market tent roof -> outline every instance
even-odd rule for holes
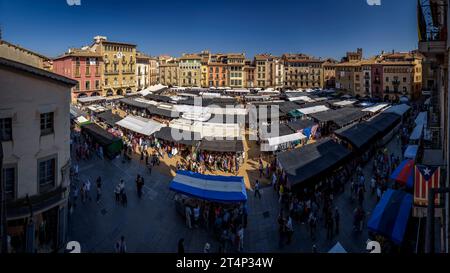
[[[390,107],[383,112],[388,113],[392,113],[397,114],[401,116],[402,116],[410,110],[412,108],[409,105],[405,104],[400,104],[398,105],[397,105]]]
[[[350,106],[356,103],[358,101],[354,100],[346,100],[342,101],[334,102],[332,104],[335,106],[343,107],[346,106]]]
[[[287,114],[292,111],[298,109],[298,104],[293,102],[287,101],[286,102],[280,103],[278,104],[280,111],[281,111]]]
[[[364,123],[360,123],[349,127],[340,129],[335,131],[335,135],[342,139],[346,140],[358,149],[360,149],[373,141],[377,137],[378,131],[375,129]]]
[[[84,112],[73,105],[70,105],[70,113],[73,118],[77,118],[81,116],[87,116],[87,113]]]
[[[100,105],[91,105],[86,108],[93,112],[98,113],[100,113],[108,110],[108,109]]]
[[[112,113],[112,111],[108,111],[101,113],[97,115],[98,118],[102,120],[107,124],[111,126],[115,126],[118,121],[122,120],[122,118],[118,115]]]
[[[211,140],[207,139],[203,139],[200,143],[199,148],[199,150],[214,152],[233,152],[231,153],[239,152],[243,152],[244,150],[243,141],[240,139],[229,140],[227,139],[217,139]]]
[[[383,103],[379,103],[381,104],[377,104],[373,106],[368,107],[363,109],[362,111],[374,113],[376,113],[380,111],[389,106],[389,104]]]
[[[314,119],[320,122],[333,122],[339,126],[344,126],[364,117],[368,113],[360,111],[362,109],[351,107],[346,107],[335,110],[332,110],[310,114],[309,116]]]
[[[418,114],[415,120],[415,125],[419,125],[421,124],[425,127],[427,126],[427,122],[428,114],[427,112],[422,112]]]
[[[373,232],[380,234],[392,240],[397,245],[401,244],[403,241],[406,229],[410,215],[413,201],[413,195],[404,192],[388,189],[384,194],[372,213],[370,218],[367,223],[368,229]]]
[[[159,131],[155,132],[155,138],[171,142],[179,143],[184,145],[191,146],[196,146],[199,142],[201,140],[201,136],[200,134],[195,132],[185,131],[168,127],[164,127]]]
[[[294,121],[287,123],[287,127],[288,125],[292,130],[297,131],[304,130],[302,129],[313,127],[315,124],[315,122],[311,120],[297,120],[295,121]]]
[[[333,254],[343,254],[347,253],[347,252],[344,247],[339,243],[341,242],[337,242],[336,245],[335,245],[330,249],[328,253]]]
[[[161,84],[157,84],[149,87],[139,92],[143,96],[145,96],[152,93],[160,92],[168,88],[167,86]]]
[[[86,124],[87,123],[91,123],[91,121],[87,119],[83,116],[79,116],[79,117],[75,119],[75,122],[80,125]]]
[[[175,177],[170,184],[170,189],[183,194],[204,200],[220,202],[243,202],[247,201],[247,195],[243,177],[233,176],[219,176],[207,175],[186,171],[178,171]]]
[[[163,125],[153,120],[147,119],[141,117],[135,116],[128,116],[115,124],[117,125],[140,134],[149,136],[158,131],[163,127]]]
[[[418,145],[408,145],[404,153],[404,158],[407,159],[411,159],[415,160],[416,159],[419,147]]]
[[[299,109],[296,110],[305,115],[309,115],[312,114],[326,111],[330,110],[329,108],[324,105],[321,105],[317,106],[309,107],[305,108]]]
[[[372,119],[368,121],[367,120],[367,124],[378,131],[382,136],[390,130],[391,130],[400,122],[401,118],[399,115],[391,113],[381,113]]]
[[[88,103],[102,101],[106,99],[105,97],[101,96],[90,96],[92,97],[87,97],[79,98],[78,97],[77,102],[84,103]]]
[[[169,109],[167,108],[163,108],[156,106],[152,105],[148,105],[146,109],[147,109],[150,114],[156,115],[164,117],[173,118],[178,118],[180,115],[180,113],[174,110]]]
[[[424,125],[420,124],[416,126],[413,130],[410,136],[410,140],[414,141],[419,140],[422,138],[423,130],[423,126]]]
[[[294,133],[292,134],[279,136],[277,137],[272,137],[267,139],[268,142],[270,146],[274,146],[286,143],[297,141],[304,139],[306,139],[306,136],[301,133]]]
[[[340,164],[350,156],[351,152],[341,145],[327,138],[314,143],[291,151],[284,152],[278,155],[278,160],[281,167],[286,173],[290,182],[294,185],[309,181],[313,178],[326,173]]]
[[[267,139],[271,138],[284,136],[294,134],[295,132],[290,127],[285,124],[271,124],[270,126],[268,125],[262,125],[259,127],[260,137],[262,139]]]
[[[248,120],[248,116],[244,115],[227,115],[213,114],[212,113],[211,118],[208,122],[219,123],[226,123],[241,124],[245,124]]]
[[[144,97],[147,99],[152,100],[160,102],[170,102],[172,99],[171,98],[167,96],[163,96],[154,94],[149,94]]]
[[[413,176],[414,170],[414,160],[410,159],[405,159],[407,160],[402,161],[398,167],[394,170],[390,177],[390,179],[391,179],[403,185],[405,185],[409,188],[413,188],[414,182],[414,174]]]
[[[98,143],[103,146],[109,145],[110,144],[116,141],[120,140],[120,139],[111,134],[98,125],[94,123],[90,123],[88,124],[82,125],[82,130],[83,130],[95,138]]]
[[[149,104],[144,103],[131,98],[123,98],[118,101],[127,105],[142,109],[146,109],[149,105]]]

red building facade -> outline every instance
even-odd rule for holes
[[[103,66],[102,57],[96,53],[88,51],[71,51],[66,54],[58,58],[53,61],[53,69],[55,73],[65,76],[78,81],[78,85],[72,88],[72,101],[76,101],[78,98],[90,96],[97,96],[102,95],[102,72],[101,70]]]

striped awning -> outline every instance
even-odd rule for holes
[[[205,175],[188,171],[178,171],[175,178],[172,181],[170,185],[170,189],[179,193],[205,200],[220,202],[245,202],[247,199],[247,195],[243,177],[231,176],[223,176]]]

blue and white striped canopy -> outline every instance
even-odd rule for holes
[[[231,176],[223,176],[205,175],[188,171],[178,171],[175,178],[172,181],[170,185],[170,189],[183,194],[204,200],[220,202],[245,202],[247,199],[247,195],[243,177]]]

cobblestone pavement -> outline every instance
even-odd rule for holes
[[[135,158],[129,163],[124,163],[118,158],[111,161],[95,158],[90,161],[79,163],[80,180],[84,181],[89,178],[93,184],[91,192],[92,201],[87,201],[83,204],[79,198],[69,220],[69,240],[75,240],[80,242],[83,252],[113,252],[115,242],[119,240],[120,236],[125,236],[128,252],[146,253],[150,252],[176,252],[178,239],[184,238],[186,252],[202,252],[206,242],[210,243],[213,252],[218,250],[218,243],[210,232],[200,228],[191,230],[187,228],[181,215],[176,212],[173,199],[174,193],[169,190],[170,177],[155,171],[150,176],[147,169]],[[311,252],[312,245],[316,244],[318,252],[327,252],[338,241],[350,252],[365,252],[366,242],[368,238],[367,228],[360,233],[352,232],[353,212],[356,205],[350,201],[349,182],[345,188],[345,192],[335,198],[334,205],[339,208],[341,216],[340,234],[331,240],[326,240],[326,230],[322,221],[318,226],[318,235],[315,241],[311,240],[306,226],[295,222],[293,242],[289,245],[279,249],[277,216],[280,208],[277,195],[271,187],[263,188],[261,200],[254,198],[253,192],[248,191],[249,224],[245,233],[244,244],[244,252],[279,252],[298,253]],[[124,207],[116,203],[114,199],[114,189],[121,179],[125,180],[128,199],[128,206]],[[142,199],[138,199],[134,182],[137,174],[143,175],[145,180],[144,195]],[[367,214],[366,220],[376,204],[376,197],[368,191],[364,203],[364,208]],[[98,176],[102,177],[103,184],[102,191],[102,198],[98,204],[95,200],[95,181]],[[389,153],[399,154],[401,150],[395,137],[388,145]],[[372,170],[371,160],[364,169],[368,189]]]

